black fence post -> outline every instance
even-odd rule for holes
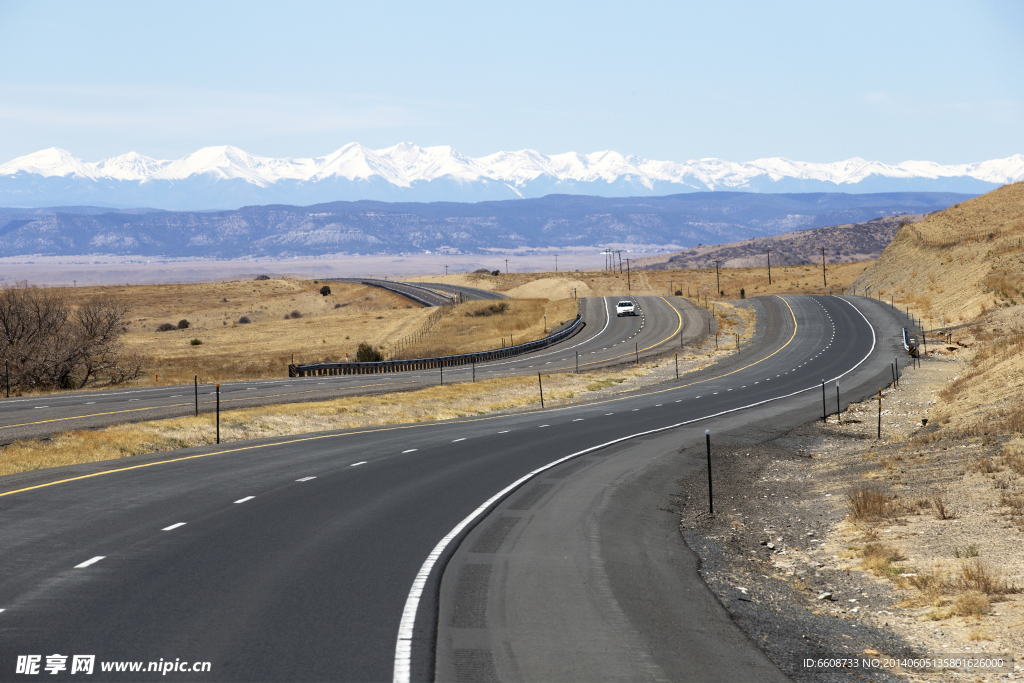
[[[542,384],[541,373],[538,371],[538,378],[540,397],[541,404],[542,410],[544,407],[543,387]]]
[[[678,381],[679,377],[678,358],[678,351],[675,355],[675,370],[676,378]]]
[[[709,498],[709,514],[713,515],[713,499],[712,478],[711,455],[710,429],[706,430],[705,429],[707,457],[708,480]]]
[[[878,424],[877,439],[880,440],[881,436],[881,424],[882,402],[882,388],[879,388],[878,393]]]
[[[836,386],[837,408],[837,415],[839,422],[840,426],[842,425],[841,420],[840,397],[840,391],[839,384],[837,381]]]
[[[197,417],[199,413],[198,406],[198,380],[197,373],[194,377],[195,399],[195,414]]]
[[[440,374],[440,385],[443,386],[443,362],[439,362]]]
[[[472,361],[472,380],[475,384],[475,357]]]
[[[220,442],[220,385],[218,382],[216,385],[216,443],[219,444]]]
[[[579,374],[579,352],[577,351],[575,352],[576,366],[576,374]]]
[[[821,380],[822,390],[823,412],[823,422],[827,422],[826,394],[825,384],[825,380],[823,379]]]
[[[639,364],[638,347],[638,343],[635,343],[636,363],[637,366]]]

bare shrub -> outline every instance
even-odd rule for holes
[[[989,567],[980,557],[962,563],[958,583],[959,587],[965,591],[977,591],[986,595],[1001,595],[1021,592],[1018,588],[1007,580],[1000,570]]]
[[[260,274],[262,275],[258,275],[253,279],[256,281],[263,281],[272,279],[267,275],[265,274]]]
[[[985,593],[979,591],[971,590],[963,593],[956,598],[954,602],[953,609],[954,613],[962,617],[967,617],[985,614],[989,612],[991,607],[989,599]]]
[[[10,361],[10,385],[24,389],[80,388],[104,375],[113,384],[137,378],[142,372],[143,359],[140,355],[125,352],[119,341],[130,307],[125,300],[109,295],[96,297],[78,306],[70,306],[60,290],[30,287],[25,283],[0,288],[0,355]]]
[[[876,487],[863,485],[849,490],[846,493],[850,519],[856,521],[876,521],[890,517],[895,512],[894,499],[884,491]]]
[[[302,315],[298,310],[294,310],[289,314],[292,319],[298,319],[302,317]]]
[[[937,493],[932,497],[932,505],[934,509],[934,514],[937,519],[944,520],[955,519],[956,515],[954,511],[946,506],[945,500],[941,494]]]
[[[1018,474],[1024,474],[1024,453],[1016,450],[1006,449],[1003,452],[1003,464],[1009,469]]]
[[[156,328],[156,331],[159,332],[173,331],[173,330],[177,329],[174,324],[168,323],[163,323]]]
[[[241,316],[238,320],[239,325],[240,324],[247,324],[251,323],[250,317],[246,316]]]
[[[982,455],[976,460],[969,464],[967,468],[970,471],[986,474],[996,473],[1000,470],[991,459],[986,455]]]
[[[177,329],[182,330],[187,329],[191,326],[187,319],[181,319],[177,325]]]
[[[950,584],[948,576],[944,570],[938,568],[933,572],[911,572],[911,576],[897,578],[897,582],[901,585],[909,585],[917,591],[908,597],[900,606],[928,606],[941,607],[945,602],[945,594],[955,589]]]

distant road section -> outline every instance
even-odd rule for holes
[[[329,278],[324,281],[331,281],[355,283],[383,288],[401,295],[417,303],[430,307],[453,304],[453,298],[432,289],[410,283],[368,278]]]

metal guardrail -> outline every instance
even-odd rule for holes
[[[586,325],[579,313],[574,322],[567,328],[541,339],[505,348],[473,353],[429,358],[396,360],[375,362],[321,363],[297,365],[291,363],[288,367],[288,377],[300,377],[386,373],[419,370],[464,365],[503,359],[545,348],[572,336]]]

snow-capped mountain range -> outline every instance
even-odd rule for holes
[[[685,162],[655,161],[611,151],[547,155],[531,150],[500,152],[473,159],[447,146],[421,147],[407,142],[376,151],[353,142],[323,157],[294,159],[255,156],[233,146],[206,147],[179,160],[156,160],[134,152],[95,162],[84,162],[66,150],[50,148],[0,164],[0,204],[27,206],[99,202],[115,206],[144,205],[169,209],[233,208],[246,203],[308,203],[317,201],[371,199],[414,201],[469,201],[537,197],[552,193],[622,196],[662,195],[703,191],[786,192],[836,192],[944,191],[980,193],[1007,183],[1024,180],[1024,155],[955,166],[919,160],[888,164],[856,158],[830,163],[799,162],[777,157],[739,163],[712,158]]]

